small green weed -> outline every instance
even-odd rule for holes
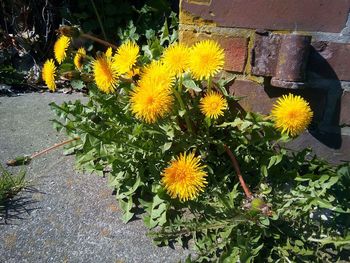
[[[0,164],[0,210],[3,208],[5,201],[12,198],[22,190],[26,185],[25,177],[26,173],[23,169],[18,174],[14,175],[10,173]]]

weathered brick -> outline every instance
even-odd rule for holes
[[[235,80],[233,84],[229,88],[229,93],[234,95],[237,97],[243,97],[238,103],[247,111],[251,111],[258,112],[264,114],[269,114],[272,108],[272,104],[274,100],[269,97],[265,91],[263,86],[257,83],[251,81],[241,80]]]
[[[222,0],[204,1],[182,0],[181,7],[181,11],[190,13],[195,17],[201,17],[203,20],[212,21],[219,26],[228,27],[250,28],[278,30],[318,31],[325,32],[339,32],[345,27],[350,7],[350,0],[307,0],[301,1],[261,0]]]
[[[340,125],[345,125],[350,126],[350,91],[344,91],[341,98],[340,109],[340,116],[339,121]],[[350,150],[350,147],[349,148]]]
[[[350,80],[350,44],[346,44],[326,42],[312,42],[313,49],[311,51],[309,61],[309,70],[319,75],[324,78],[336,79],[343,80]]]
[[[322,121],[324,115],[324,111],[327,100],[327,95],[324,91],[315,89],[307,89],[295,90],[285,89],[273,87],[265,87],[255,82],[247,80],[235,80],[233,84],[229,88],[230,95],[231,93],[238,97],[243,97],[238,103],[247,111],[251,111],[258,112],[264,114],[269,114],[271,111],[273,103],[280,97],[283,95],[291,93],[302,96],[306,100],[308,101],[314,113],[313,121],[318,123]]]
[[[247,57],[247,50],[248,42],[247,38],[241,37],[234,37],[226,35],[214,34],[198,33],[191,31],[180,31],[180,41],[189,45],[191,45],[201,40],[208,39],[212,39],[216,41],[224,48],[225,52],[225,62],[224,69],[228,71],[239,72],[243,72],[245,65]]]

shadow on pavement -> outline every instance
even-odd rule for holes
[[[35,193],[46,194],[42,192],[33,187],[26,187],[16,196],[12,198],[7,200],[2,204],[0,204],[0,225],[10,225],[15,224],[15,220],[21,220],[25,219],[25,216],[36,210],[41,209],[41,207],[36,206],[37,200],[32,199],[32,194]]]

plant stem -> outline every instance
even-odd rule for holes
[[[193,133],[192,125],[189,118],[183,101],[179,92],[174,88],[173,91],[180,105],[180,109],[186,111],[184,115],[185,120],[187,127],[187,129],[191,132],[189,133]]]
[[[207,91],[208,93],[211,92],[212,79],[210,76],[208,79],[208,84]]]
[[[183,84],[183,79],[182,74],[179,78],[178,90],[181,95],[182,89],[182,84],[183,86],[182,82]]]
[[[57,143],[52,146],[41,151],[37,153],[31,154],[30,156],[26,155],[22,156],[19,156],[14,159],[8,161],[5,163],[9,166],[16,166],[25,164],[29,164],[32,159],[44,154],[59,147],[72,142],[81,138],[79,137],[75,137],[77,138],[67,140],[59,143]]]
[[[250,199],[251,199],[252,195],[250,191],[248,186],[246,184],[241,173],[238,162],[236,158],[233,154],[231,150],[229,149],[227,145],[224,145],[224,147],[231,160],[232,163],[237,175],[241,185],[244,191],[247,198]]]
[[[41,151],[37,153],[32,154],[30,157],[30,159],[32,159],[39,156],[44,154],[52,150],[64,145],[72,142],[81,138],[79,137],[71,139],[58,143],[57,143],[52,146]]]
[[[90,1],[92,5],[98,20],[98,22],[100,26],[102,32],[105,40],[107,40],[107,37],[102,23],[99,13],[95,4],[93,0],[90,0]]]
[[[98,38],[88,34],[84,33],[83,32],[80,36],[80,37],[88,39],[99,43],[107,47],[112,47],[114,49],[118,49],[118,46],[117,46],[113,44]]]

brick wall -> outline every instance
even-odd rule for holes
[[[280,96],[291,92],[302,96],[309,101],[315,115],[310,129],[289,145],[293,149],[312,147],[315,153],[333,162],[350,161],[350,18],[349,21],[350,0],[304,0],[300,1],[276,0],[182,0],[180,4],[180,41],[191,44],[199,40],[208,38],[217,40],[225,50],[226,56],[225,70],[230,74],[234,74],[236,78],[229,88],[230,92],[238,96],[246,96],[240,102],[241,106],[247,110],[257,111],[265,114],[269,114],[273,102]],[[281,51],[281,39],[292,34],[311,36],[311,45],[307,45],[308,51],[303,59],[305,66],[303,79],[298,81],[285,83],[280,81],[275,82],[271,81],[275,78]],[[291,69],[294,62],[290,60]]]

